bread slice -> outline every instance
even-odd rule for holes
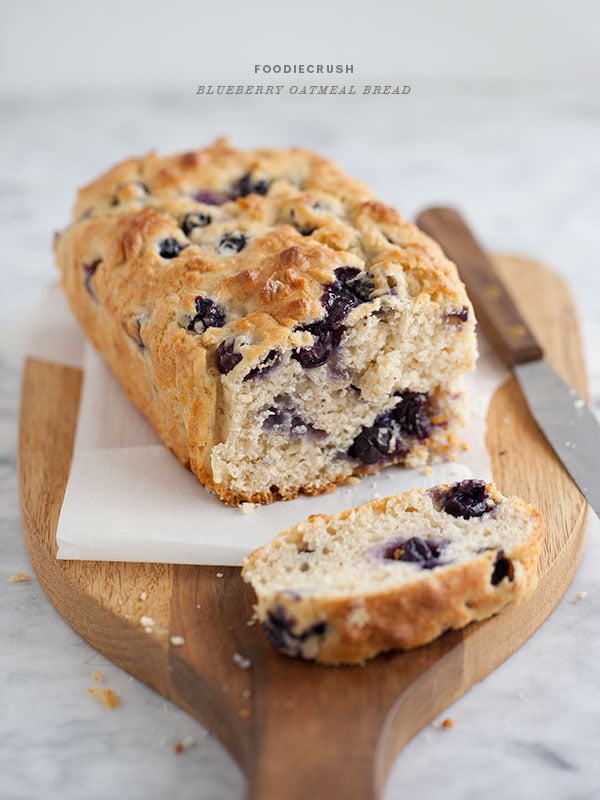
[[[170,157],[148,156],[123,162],[80,191],[72,224],[58,237],[55,248],[64,289],[79,323],[166,444],[225,503],[264,502],[330,490],[350,477],[396,463],[417,466],[455,446],[468,409],[462,375],[474,367],[476,350],[474,313],[456,270],[433,241],[376,198],[365,185],[346,176],[331,162],[303,149],[239,151],[221,139],[211,147]]]
[[[288,529],[245,559],[242,574],[257,594],[256,612],[271,643],[285,654],[328,664],[353,664],[392,649],[410,649],[431,641],[448,629],[458,629],[475,620],[487,619],[508,604],[529,597],[537,583],[537,561],[546,527],[538,510],[516,497],[503,497],[492,484],[473,480],[390,496],[332,516],[316,515]]]

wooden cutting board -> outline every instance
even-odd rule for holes
[[[547,618],[567,589],[579,561],[584,541],[586,504],[534,423],[514,378],[498,389],[489,408],[487,441],[497,485],[504,494],[517,493],[536,504],[546,517],[548,537],[542,552],[540,588],[525,605],[510,608],[490,620],[445,635],[432,644],[412,652],[383,655],[361,667],[328,668],[288,658],[271,650],[258,625],[251,626],[253,595],[236,568],[105,562],[57,562],[55,532],[70,465],[82,378],[81,371],[29,359],[26,364],[22,388],[19,473],[24,530],[32,565],[49,599],[67,621],[88,642],[128,672],[181,706],[215,732],[240,764],[248,780],[248,798],[264,800],[369,800],[380,796],[391,764],[403,746],[425,725],[514,652]],[[557,370],[586,396],[587,386],[575,312],[568,288],[556,275],[537,263],[506,256],[496,258],[502,274]],[[251,668],[241,669],[232,658],[236,652],[251,660]],[[140,622],[142,614],[155,619],[154,631],[148,634]],[[185,645],[172,646],[171,635],[183,636]]]

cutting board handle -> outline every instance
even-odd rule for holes
[[[435,207],[424,210],[417,218],[417,225],[438,242],[450,260],[455,262],[473,305],[480,326],[508,367],[542,358],[544,353],[534,334],[520,312],[492,263],[458,212],[449,207]]]
[[[383,734],[391,709],[405,689],[410,689],[413,670],[390,669],[398,655],[381,659],[367,670],[362,667],[329,668],[293,659],[274,651],[258,625],[248,625],[252,620],[254,596],[249,586],[242,581],[238,567],[174,567],[170,628],[183,634],[186,645],[171,649],[169,656],[170,681],[177,693],[177,702],[209,725],[239,762],[247,779],[247,799],[252,800],[337,800],[377,800],[384,785],[386,769],[377,779],[378,750],[387,737]],[[218,613],[207,618],[202,609],[215,608]],[[441,646],[450,649],[450,641]]]
[[[465,682],[462,631],[449,633],[419,651],[386,654],[363,666],[328,667],[287,657],[273,649],[258,624],[252,625],[254,594],[235,567],[196,567],[177,565],[173,570],[170,629],[182,635],[186,644],[169,649],[169,676],[176,700],[215,731],[242,767],[248,781],[247,800],[379,800],[390,767],[399,750],[461,692]],[[207,616],[202,610],[210,608],[217,612]]]
[[[247,800],[379,800],[383,794],[389,771],[397,754],[425,724],[429,723],[462,692],[462,688],[473,676],[466,676],[462,632],[452,632],[425,648],[409,653],[384,655],[364,666],[332,668],[300,662],[270,651],[260,665],[257,680],[268,689],[257,698],[252,765],[244,764],[248,784]]]

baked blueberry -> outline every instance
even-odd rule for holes
[[[393,418],[392,411],[381,413],[375,420],[373,425],[363,428],[354,440],[348,451],[349,455],[367,465],[371,465],[383,462],[393,455],[402,455],[409,451],[407,446],[402,450],[399,427]]]
[[[292,632],[292,630],[296,622],[295,618],[286,614],[285,609],[281,606],[277,606],[274,611],[268,610],[266,620],[262,623],[264,631],[269,641],[278,649],[284,649],[289,638],[296,638]]]
[[[374,288],[373,281],[373,277],[370,273],[362,272],[358,268],[346,266],[338,268],[334,271],[337,283],[346,287],[356,298],[362,302],[368,301]]]
[[[287,393],[274,398],[274,405],[269,408],[263,424],[263,429],[268,432],[282,435],[290,439],[297,439],[308,434],[311,438],[322,439],[327,435],[325,431],[315,428],[311,423],[304,420],[300,415],[291,397]]]
[[[431,435],[432,429],[432,425],[428,411],[428,399],[427,394],[423,393],[409,392],[402,392],[402,398],[393,410],[394,417],[400,425],[403,433],[421,440],[427,439]]]
[[[244,197],[250,194],[254,194],[263,196],[267,194],[270,186],[270,181],[266,178],[255,179],[250,172],[240,178],[233,187],[233,198]]]
[[[326,364],[333,350],[338,346],[345,330],[343,321],[352,308],[368,300],[373,289],[372,276],[367,273],[362,274],[358,268],[350,267],[341,267],[334,270],[335,279],[333,283],[326,286],[320,301],[326,313],[323,319],[296,330],[311,332],[314,337],[314,342],[310,347],[302,349],[293,353],[293,358],[301,363],[304,368],[312,368]]]
[[[234,340],[224,340],[218,347],[216,353],[216,364],[218,369],[221,374],[228,374],[243,358],[242,354],[234,351]]]
[[[189,236],[192,230],[208,226],[212,221],[211,215],[200,212],[187,213],[182,220],[181,227],[186,236]]]
[[[82,269],[84,273],[84,282],[86,289],[92,298],[97,302],[99,301],[91,285],[91,281],[98,267],[103,261],[99,259],[92,262],[82,264]]]
[[[287,397],[279,397],[275,399],[275,404],[269,408],[268,414],[263,423],[263,429],[267,431],[281,434],[292,438],[296,438],[307,430],[307,425],[301,417],[296,413],[296,409]]]
[[[168,237],[159,241],[159,253],[162,258],[169,259],[177,257],[184,248],[185,246],[172,237]]]
[[[452,485],[440,498],[441,509],[452,516],[468,519],[481,516],[494,506],[486,490],[485,481],[481,480],[467,479]]]
[[[325,364],[328,360],[331,354],[333,347],[333,339],[332,332],[327,319],[310,324],[298,330],[307,331],[314,336],[313,344],[309,347],[301,349],[292,353],[292,357],[296,360],[306,369],[314,368]]]
[[[429,415],[427,394],[404,391],[397,406],[379,415],[371,426],[367,426],[360,431],[348,451],[349,455],[367,465],[380,463],[390,458],[402,457],[408,453],[411,439],[424,440],[430,436],[432,425]]]
[[[446,314],[444,318],[447,325],[456,327],[458,330],[462,329],[462,323],[468,321],[469,315],[469,309],[465,306],[461,306],[463,307]]]
[[[142,324],[147,321],[149,315],[145,314],[141,314],[136,317],[135,322],[135,333],[133,334],[127,331],[128,336],[133,340],[141,351],[144,351],[146,348],[141,334]]]
[[[508,578],[509,582],[513,580],[514,569],[511,561],[504,556],[504,550],[500,549],[498,552],[491,579],[491,583],[495,586],[499,584],[504,578]]]
[[[433,569],[441,564],[440,558],[448,543],[444,540],[425,539],[420,537],[412,537],[405,541],[400,541],[387,546],[384,552],[384,559],[414,563],[419,565],[425,569]]]
[[[246,236],[241,231],[236,231],[224,234],[221,238],[217,246],[217,251],[223,255],[232,255],[238,253],[246,246],[247,240]]]
[[[215,206],[220,206],[229,201],[230,198],[226,196],[220,195],[210,190],[200,190],[193,195],[197,202]]]
[[[297,634],[293,632],[297,620],[286,612],[282,606],[277,606],[275,610],[268,610],[266,619],[262,623],[263,629],[267,638],[275,648],[292,656],[303,656],[304,646],[308,639],[314,636],[323,637],[327,627],[325,622],[316,623],[301,633]]]
[[[334,333],[334,339],[339,343],[343,330],[341,323],[352,309],[368,300],[373,289],[372,277],[367,273],[359,277],[361,272],[358,268],[348,267],[340,267],[334,271],[336,280],[326,288],[322,298],[322,304],[326,311],[330,327]]]
[[[225,310],[217,302],[210,298],[201,296],[196,296],[195,301],[196,313],[187,326],[187,330],[200,334],[210,327],[224,327],[226,320]]]

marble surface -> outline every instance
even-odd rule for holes
[[[380,196],[412,216],[427,204],[452,203],[462,208],[488,249],[528,255],[550,264],[569,281],[579,308],[594,406],[600,409],[600,224],[600,93],[574,90],[435,90],[416,86],[409,98],[327,98],[202,100],[192,95],[136,94],[48,96],[0,103],[0,177],[0,223],[3,231],[0,258],[0,320],[4,326],[24,314],[54,274],[49,248],[53,232],[66,223],[75,188],[124,156],[155,148],[163,152],[192,147],[228,131],[240,145],[303,144],[335,157],[349,172],[368,180]],[[134,800],[170,797],[233,800],[244,797],[244,781],[236,765],[216,740],[186,714],[107,661],[70,630],[48,602],[36,580],[11,584],[7,578],[16,571],[31,572],[22,538],[16,475],[16,432],[21,364],[16,355],[2,352],[0,364],[0,799],[14,800],[124,797]],[[587,800],[600,795],[600,525],[594,516],[580,569],[556,612],[512,658],[445,712],[457,722],[453,729],[427,728],[398,756],[383,798],[418,797],[422,800],[553,798]],[[97,668],[123,699],[122,707],[109,713],[85,693]],[[177,757],[172,745],[190,736],[196,744]]]

